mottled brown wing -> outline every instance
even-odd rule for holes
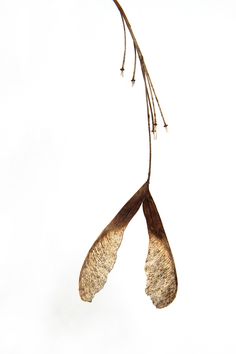
[[[106,282],[108,274],[112,269],[115,263],[117,256],[117,252],[122,241],[124,231],[130,221],[136,213],[141,205],[148,189],[146,182],[132,197],[122,208],[114,218],[103,231],[93,245],[88,253],[81,270],[79,282],[79,291],[82,300],[91,302],[95,294],[103,288]]]
[[[147,222],[149,237],[149,246],[145,269],[147,277],[146,294],[150,296],[153,303],[157,308],[163,308],[170,304],[175,298],[177,290],[177,276],[173,257],[171,251],[160,217],[153,199],[149,191],[143,203],[144,214]]]

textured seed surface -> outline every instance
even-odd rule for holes
[[[109,230],[103,233],[94,244],[87,257],[85,261],[81,272],[79,288],[81,298],[85,301],[92,301],[93,297],[99,290],[103,288],[107,280],[107,276],[112,269],[115,263],[117,256],[117,252],[120,246],[123,236],[124,228],[116,228],[118,229]]]
[[[145,266],[145,270],[147,277],[146,293],[149,295],[154,305],[158,308],[162,308],[168,306],[175,298],[177,290],[177,276],[174,261],[168,241],[157,209],[150,193],[149,192],[143,203],[144,214],[146,218],[149,236],[149,244],[148,253]]]
[[[122,241],[125,229],[130,221],[136,213],[141,205],[147,191],[147,184],[144,184],[122,208],[110,223],[104,230],[95,242],[88,253],[81,270],[79,282],[79,290],[82,300],[91,302],[95,294],[103,288],[107,280],[108,274],[112,269],[116,261],[117,253]]]

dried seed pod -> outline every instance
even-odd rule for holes
[[[146,182],[132,197],[122,208],[114,218],[107,226],[100,235],[91,248],[83,264],[80,275],[79,284],[79,291],[82,300],[91,302],[95,294],[103,288],[107,280],[108,273],[113,269],[117,256],[117,252],[121,244],[123,238],[123,234],[128,224],[140,207],[149,187]]]
[[[124,34],[124,51],[121,72],[123,74],[126,56],[126,30],[128,30],[134,45],[134,64],[133,75],[131,81],[135,83],[135,77],[137,60],[139,61],[145,88],[145,97],[147,112],[148,138],[149,144],[149,159],[147,181],[133,196],[123,207],[115,217],[102,232],[91,248],[83,264],[80,275],[79,284],[79,289],[82,300],[91,302],[95,294],[102,289],[106,282],[108,274],[112,269],[115,263],[117,257],[117,253],[122,241],[124,232],[128,224],[143,202],[143,208],[147,223],[149,235],[149,249],[145,268],[147,276],[147,281],[146,292],[151,298],[156,307],[161,308],[166,306],[172,302],[176,295],[177,289],[177,279],[174,261],[162,223],[156,207],[149,190],[152,161],[152,133],[156,139],[157,129],[157,114],[158,109],[165,128],[167,125],[164,116],[141,50],[139,46],[129,21],[123,9],[117,0],[113,0],[120,13],[122,21]]]
[[[147,278],[146,294],[150,296],[153,303],[157,308],[162,308],[168,306],[175,298],[177,290],[177,276],[174,261],[168,241],[163,227],[162,222],[153,199],[149,191],[148,191],[146,197],[143,202],[143,209],[147,224],[149,236],[149,247],[145,267]]]

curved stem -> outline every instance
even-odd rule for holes
[[[148,173],[147,182],[149,185],[150,181],[151,174],[152,158],[152,146],[151,133],[150,116],[149,106],[147,90],[146,93],[146,97],[147,109],[148,125],[148,129],[149,145],[149,162]]]
[[[134,83],[134,77],[136,66],[136,52],[138,55],[139,60],[144,81],[145,91],[147,110],[148,134],[149,140],[149,160],[148,177],[147,181],[149,184],[151,172],[152,155],[152,151],[151,132],[153,132],[155,138],[157,125],[156,118],[156,114],[154,98],[156,102],[165,127],[168,127],[166,122],[158,99],[147,68],[140,48],[137,41],[130,24],[128,19],[123,9],[117,0],[113,0],[121,15],[125,33],[125,25],[126,25],[133,41],[135,52],[135,63],[134,72],[132,80]],[[152,121],[152,130],[151,127],[151,119]]]
[[[134,43],[134,62],[133,75],[131,81],[134,86],[135,80],[136,69],[137,55],[137,51]]]
[[[122,64],[121,69],[120,68],[122,75],[123,73],[125,69],[124,65],[125,67],[126,53],[126,31],[124,19],[122,15],[121,16],[123,26],[124,36],[124,51]]]
[[[150,180],[151,173],[152,157],[152,148],[151,129],[151,119],[150,114],[153,115],[152,107],[149,94],[148,88],[145,75],[143,71],[142,72],[144,81],[145,89],[146,102],[147,110],[147,115],[148,131],[149,149],[149,161],[148,174],[147,181],[149,184]]]

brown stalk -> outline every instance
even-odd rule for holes
[[[121,14],[121,17],[122,21],[124,36],[124,51],[123,56],[122,65],[120,70],[122,75],[123,75],[123,73],[125,69],[126,52],[126,46],[127,48],[126,43],[127,39],[126,38],[126,29],[124,19],[122,16]]]
[[[131,81],[134,86],[135,80],[136,69],[137,59],[137,51],[135,45],[134,46],[134,64],[133,73]]]
[[[149,140],[149,161],[148,182],[150,179],[151,164],[152,158],[151,160],[152,152],[151,133],[153,133],[156,138],[157,128],[156,112],[155,103],[156,103],[158,108],[165,127],[168,126],[165,120],[164,115],[162,110],[156,93],[149,74],[143,55],[136,38],[134,34],[129,21],[123,9],[117,0],[113,0],[121,15],[124,31],[125,36],[124,37],[125,44],[124,46],[125,48],[123,60],[123,64],[121,70],[124,71],[124,60],[126,53],[126,36],[125,25],[128,30],[133,41],[134,46],[135,50],[135,55],[138,54],[141,69],[143,77],[145,89],[145,94],[147,97],[146,102],[148,106],[146,110],[150,113],[147,114],[148,124],[148,129],[150,129],[150,132],[148,136]],[[134,83],[135,79],[133,74],[132,83]],[[136,66],[136,57],[135,60],[135,64],[134,73]],[[149,119],[151,119],[152,127],[150,123]]]

